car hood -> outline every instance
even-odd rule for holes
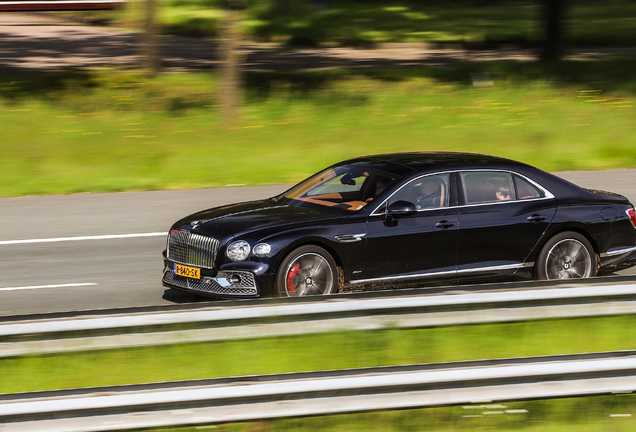
[[[210,209],[195,213],[177,222],[172,228],[186,229],[212,236],[219,239],[236,236],[253,231],[280,226],[287,226],[293,224],[302,224],[318,220],[337,217],[333,213],[329,213],[307,208],[303,208],[274,202],[270,200],[262,200],[229,205]]]

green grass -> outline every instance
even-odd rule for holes
[[[371,332],[343,332],[306,336],[164,346],[16,358],[0,359],[0,393],[6,393],[54,389],[261,374],[380,366],[573,353],[636,349],[636,316],[613,317],[445,327],[409,330],[390,329]]]
[[[437,150],[478,152],[513,158],[550,170],[602,169],[636,166],[636,126],[633,103],[636,81],[630,72],[636,65],[632,59],[600,62],[562,62],[555,65],[490,63],[466,64],[450,68],[414,68],[390,70],[348,71],[344,70],[291,74],[252,73],[245,76],[245,103],[237,127],[225,127],[219,118],[216,76],[208,73],[164,74],[152,80],[135,71],[111,70],[0,78],[0,121],[5,127],[0,149],[0,196],[158,189],[294,183],[343,158],[376,153]],[[489,73],[496,86],[479,89],[471,85],[471,73]]]

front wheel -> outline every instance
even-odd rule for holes
[[[588,278],[596,275],[597,271],[596,255],[591,245],[587,239],[578,233],[572,232],[563,232],[553,237],[545,244],[538,257],[536,271],[535,275],[537,279],[545,280],[579,278]]]
[[[280,295],[292,297],[299,296],[329,294],[336,291],[336,287],[338,279],[336,263],[329,253],[322,248],[315,246],[310,245],[297,248],[287,255],[281,264],[276,276],[276,284]]]

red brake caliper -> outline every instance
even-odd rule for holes
[[[294,278],[298,273],[300,269],[300,265],[301,264],[297,263],[291,269],[288,274],[287,279],[287,289],[289,294],[293,296],[297,295],[296,294],[296,290],[297,286],[293,284],[293,280]]]

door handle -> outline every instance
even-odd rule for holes
[[[537,214],[533,214],[527,218],[527,221],[537,223],[547,219],[547,217],[542,215]]]
[[[444,220],[435,224],[435,227],[443,229],[447,229],[455,226],[455,224],[456,223]]]

